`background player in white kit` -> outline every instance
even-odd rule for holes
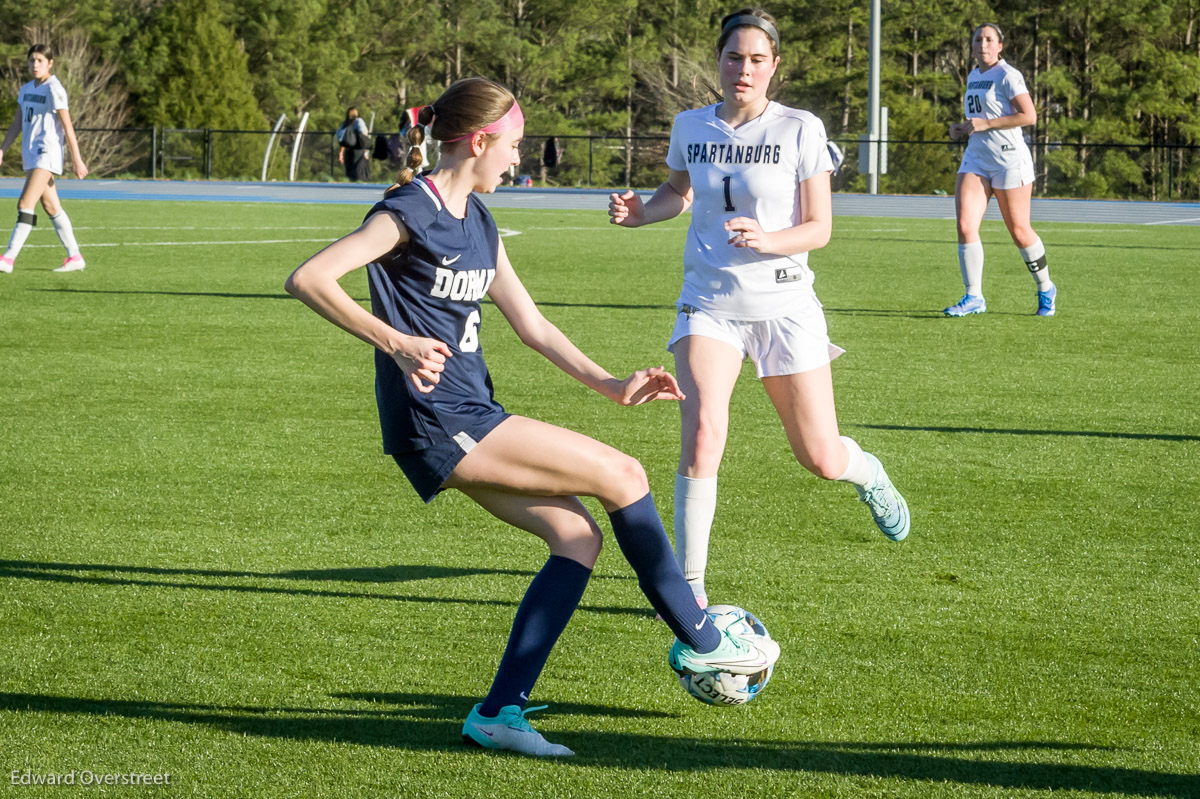
[[[1038,316],[1054,316],[1057,288],[1050,280],[1043,243],[1029,222],[1034,171],[1032,156],[1022,136],[1021,128],[1036,123],[1036,110],[1021,73],[1000,58],[1004,36],[996,25],[988,23],[978,26],[973,35],[973,53],[978,65],[970,74],[964,98],[965,120],[950,126],[951,139],[970,138],[960,166],[955,193],[960,269],[966,292],[959,302],[943,310],[948,317],[986,312],[986,302],[982,294],[983,250],[978,231],[989,200],[994,193],[1005,223],[1038,287]]]
[[[89,173],[81,156],[68,109],[66,90],[53,74],[53,52],[47,44],[35,44],[27,51],[28,65],[34,79],[23,85],[19,91],[17,112],[0,145],[0,164],[4,153],[20,133],[22,137],[22,157],[26,180],[18,202],[18,219],[4,253],[0,258],[0,272],[12,273],[15,260],[36,222],[36,204],[40,200],[66,250],[66,258],[56,272],[79,271],[85,267],[69,218],[59,202],[54,177],[63,173],[64,145],[69,145],[76,177],[83,178]]]
[[[843,351],[830,344],[822,308],[815,295],[806,253],[828,243],[832,221],[830,174],[833,168],[823,125],[815,115],[767,100],[766,91],[778,65],[778,33],[772,17],[760,9],[745,9],[725,17],[717,46],[723,102],[676,116],[668,156],[669,178],[645,204],[633,191],[611,196],[609,211],[612,223],[630,228],[676,217],[694,204],[684,257],[684,281],[670,343],[682,392],[681,454],[675,489],[675,553],[699,603],[706,603],[704,580],[710,531],[715,512],[717,474],[727,438],[729,401],[744,358],[750,357],[780,417],[795,456],[803,466],[820,477],[854,483],[882,532],[891,540],[900,541],[909,533],[909,509],[877,459],[848,437],[839,437],[829,361]]]

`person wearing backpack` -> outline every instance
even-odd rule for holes
[[[348,179],[353,182],[360,181],[368,181],[370,177],[369,164],[370,134],[356,107],[350,107],[347,111],[345,119],[338,129],[335,136],[340,146],[338,158],[343,165]]]

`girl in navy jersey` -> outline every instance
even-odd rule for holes
[[[901,541],[909,531],[908,507],[877,459],[848,437],[839,437],[829,362],[843,351],[830,344],[822,308],[814,292],[807,252],[823,247],[829,240],[832,220],[830,178],[833,165],[823,124],[815,115],[767,100],[766,92],[779,63],[779,37],[773,18],[762,9],[744,9],[724,18],[717,47],[723,102],[676,116],[667,159],[669,178],[645,204],[633,191],[611,195],[609,211],[612,223],[631,228],[676,217],[691,207],[692,215],[684,256],[684,285],[677,303],[676,324],[668,344],[683,393],[681,454],[675,489],[675,553],[700,605],[707,602],[704,579],[711,526],[715,515],[717,475],[727,437],[730,398],[744,359],[750,358],[780,418],[797,461],[819,477],[853,483],[881,531],[891,540]]]
[[[89,172],[81,156],[68,109],[66,90],[53,74],[53,51],[47,44],[35,44],[27,51],[28,63],[33,79],[19,88],[17,112],[0,145],[0,159],[18,135],[22,135],[22,160],[26,181],[18,201],[18,218],[5,251],[0,257],[0,272],[11,273],[17,257],[36,222],[36,205],[40,201],[66,250],[63,265],[52,271],[63,272],[83,270],[85,266],[70,221],[59,200],[54,177],[63,173],[64,147],[69,146],[76,176],[83,179]]]
[[[506,169],[518,163],[524,116],[506,88],[479,77],[456,82],[419,117],[443,147],[436,170],[424,177],[412,176],[420,164],[419,149],[410,151],[408,166],[358,229],[312,256],[288,278],[285,288],[325,318],[375,347],[377,399],[385,448],[427,503],[445,488],[458,489],[496,517],[545,540],[551,554],[519,605],[506,650],[487,698],[472,709],[462,729],[465,742],[540,756],[571,755],[571,749],[545,741],[525,720],[528,698],[551,650],[579,602],[601,547],[601,531],[577,497],[595,496],[608,513],[616,539],[652,605],[665,617],[678,638],[669,658],[676,668],[754,673],[778,657],[777,643],[744,640],[718,630],[695,604],[674,559],[638,461],[584,435],[508,413],[495,401],[481,342],[480,300],[487,295],[525,343],[571,376],[622,406],[682,398],[674,378],[659,368],[645,369],[619,381],[588,358],[541,314],[513,270],[489,212],[474,193],[494,191]],[[373,312],[361,308],[338,284],[339,277],[367,263]]]
[[[1057,289],[1049,277],[1045,247],[1030,223],[1031,200],[1034,175],[1032,156],[1021,134],[1021,127],[1036,124],[1036,110],[1021,73],[1000,57],[1004,37],[997,25],[989,23],[978,26],[973,35],[973,53],[978,65],[969,75],[964,100],[964,121],[952,124],[949,131],[951,139],[968,139],[956,183],[956,205],[959,263],[966,293],[958,303],[944,309],[946,316],[959,317],[987,311],[982,289],[984,254],[978,231],[990,197],[994,195],[1009,233],[1035,281],[1038,293],[1037,316],[1055,315]]]

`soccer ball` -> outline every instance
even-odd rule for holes
[[[772,667],[768,666],[764,671],[749,675],[715,671],[699,673],[675,670],[681,685],[688,694],[701,701],[711,705],[726,706],[745,704],[760,694],[767,684],[772,674]],[[741,636],[771,638],[764,624],[755,616],[742,608],[730,605],[713,605],[704,610],[710,619],[721,631],[730,628]]]

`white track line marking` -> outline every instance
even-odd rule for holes
[[[1148,226],[1178,224],[1188,223],[1200,221],[1200,217],[1193,217],[1195,218],[1180,219],[1156,221],[1147,222],[1143,224]]]

